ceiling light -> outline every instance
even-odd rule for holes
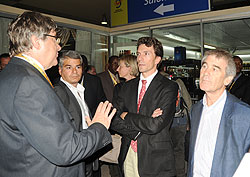
[[[163,45],[163,49],[167,50],[171,50],[174,51],[174,47],[164,46]]]
[[[107,46],[106,45],[108,44],[102,43],[97,43],[97,45]]]
[[[107,25],[108,24],[107,19],[105,14],[103,14],[101,24],[103,25]]]
[[[98,50],[108,52],[108,49],[107,48],[103,48]]]
[[[211,49],[216,49],[216,47],[210,45],[204,44],[204,48]]]
[[[166,33],[164,36],[168,38],[183,42],[187,42],[190,40],[188,39],[183,37],[170,33]]]
[[[250,56],[249,54],[244,54],[242,55],[236,55],[239,56],[241,58],[249,58]]]

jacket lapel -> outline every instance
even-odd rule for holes
[[[138,95],[138,88],[140,80],[140,77],[136,77],[138,78],[135,78],[135,84],[131,84],[131,91],[130,91],[128,96],[131,96],[131,108],[132,108],[131,112],[136,113],[137,113],[137,109]]]
[[[59,81],[58,83],[61,87],[65,89],[66,92],[70,98],[70,100],[69,104],[71,104],[72,108],[74,108],[78,114],[79,119],[80,118],[82,117],[81,108],[76,98],[71,91],[63,82]]]
[[[158,72],[151,82],[146,91],[143,97],[139,110],[139,112],[143,112],[144,107],[145,108],[147,108],[149,107],[144,105],[148,104],[151,104],[153,100],[152,101],[152,97],[156,91],[160,88],[160,80],[161,78],[159,72]],[[137,86],[137,91],[138,89],[139,81],[140,81],[139,79]],[[137,97],[136,104],[138,101],[138,94]]]
[[[215,149],[213,159],[212,167],[211,172],[211,176],[217,176],[218,174],[217,170],[220,165],[224,155],[228,138],[229,137],[232,125],[232,121],[231,117],[233,108],[233,104],[230,98],[231,98],[229,94],[227,92],[227,99],[223,110],[219,128],[217,137]]]
[[[195,104],[191,111],[191,119],[190,136],[190,145],[189,160],[191,164],[190,163],[189,170],[189,176],[193,176],[192,174],[193,170],[194,154],[194,150],[197,137],[198,130],[200,122],[202,112],[203,108],[203,104],[201,99],[196,105]]]

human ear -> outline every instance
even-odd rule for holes
[[[233,76],[229,76],[225,78],[224,81],[224,85],[226,86],[230,84],[234,77]]]
[[[59,65],[58,70],[60,75],[61,75],[62,69]]]
[[[40,40],[37,36],[33,35],[31,37],[31,42],[33,47],[37,49],[40,49],[41,45],[41,38]]]
[[[155,63],[157,65],[160,63],[161,59],[161,57],[160,56],[156,56]]]

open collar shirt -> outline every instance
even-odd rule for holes
[[[78,87],[75,87],[66,81],[61,77],[60,79],[62,82],[66,84],[66,85],[71,91],[77,100],[80,106],[82,114],[82,127],[83,129],[87,129],[88,127],[87,122],[86,124],[85,116],[88,116],[89,118],[90,113],[89,115],[89,110],[87,105],[84,99],[84,93],[85,89],[82,85],[78,83],[77,86]]]
[[[210,106],[207,106],[206,94],[204,95],[203,100],[203,108],[201,117],[198,131],[197,136],[194,153],[194,158],[193,177],[205,177],[210,176],[210,175],[215,148],[216,142],[217,137],[220,123],[222,114],[226,100],[227,94],[225,89],[223,93],[217,101]]]

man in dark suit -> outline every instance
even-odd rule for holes
[[[87,104],[89,108],[92,115],[95,113],[96,109],[100,102],[103,102],[107,100],[104,91],[100,78],[94,75],[87,73],[85,69],[83,69],[83,73],[81,81],[81,83],[84,87],[85,88],[84,97]],[[87,64],[88,65],[86,56],[82,55],[81,56],[83,60],[83,68],[86,68]]]
[[[134,176],[135,177],[168,177],[175,176],[175,169],[174,154],[169,129],[174,116],[178,88],[177,84],[161,75],[157,70],[157,66],[160,62],[163,56],[163,48],[161,43],[157,39],[149,37],[141,37],[137,43],[137,60],[140,73],[141,71],[140,77],[125,82],[118,95],[118,99],[113,102],[114,107],[118,109],[116,116],[113,121],[111,128],[122,134],[122,143],[119,158],[119,164],[126,177]],[[144,92],[146,95],[142,96]]]
[[[234,56],[233,58],[236,66],[236,75],[232,81],[232,82],[227,88],[230,93],[234,95],[238,98],[250,105],[250,78],[242,73],[243,63],[242,59],[238,56]]]
[[[222,177],[231,177],[235,172],[242,158],[246,152],[248,152],[250,145],[250,118],[249,120],[250,108],[248,105],[232,95],[225,90],[226,86],[231,82],[235,75],[236,71],[235,65],[231,55],[227,52],[223,50],[212,50],[206,52],[201,62],[202,66],[200,72],[200,89],[206,92],[202,100],[193,106],[191,112],[191,122],[189,164],[188,177],[199,176]]]
[[[101,73],[97,74],[98,77],[100,77],[104,91],[105,94],[108,101],[111,102],[112,102],[114,86],[118,83],[119,83],[119,79],[117,75],[118,61],[118,56],[110,56],[108,62],[108,70]]]
[[[100,104],[92,121],[88,118],[88,129],[78,132],[76,127],[76,123],[73,118],[66,109],[56,94],[50,81],[45,72],[45,70],[57,64],[57,56],[60,49],[59,40],[56,35],[56,23],[50,18],[44,16],[37,12],[25,12],[10,23],[8,33],[10,40],[10,53],[13,58],[0,74],[0,95],[1,99],[0,104],[0,145],[0,176],[8,177],[19,176],[60,177],[64,176],[79,177],[85,176],[83,165],[78,162],[111,142],[111,136],[108,131],[110,122],[115,110],[109,114],[112,105],[107,102]]]
[[[83,61],[81,57],[77,52],[73,51],[67,51],[62,53],[61,57],[59,59],[59,73],[61,77],[57,84],[56,84],[54,88],[57,94],[61,100],[65,107],[69,112],[73,118],[76,124],[76,127],[79,132],[83,129],[87,129],[89,127],[86,123],[85,116],[91,117],[91,113],[85,101],[85,89],[82,85],[78,83],[81,79],[82,75],[82,70],[83,72],[82,65]],[[93,175],[93,170],[92,165],[94,165],[91,161],[91,163],[86,163],[86,167],[84,163],[83,164],[86,170],[86,177],[92,177]]]

